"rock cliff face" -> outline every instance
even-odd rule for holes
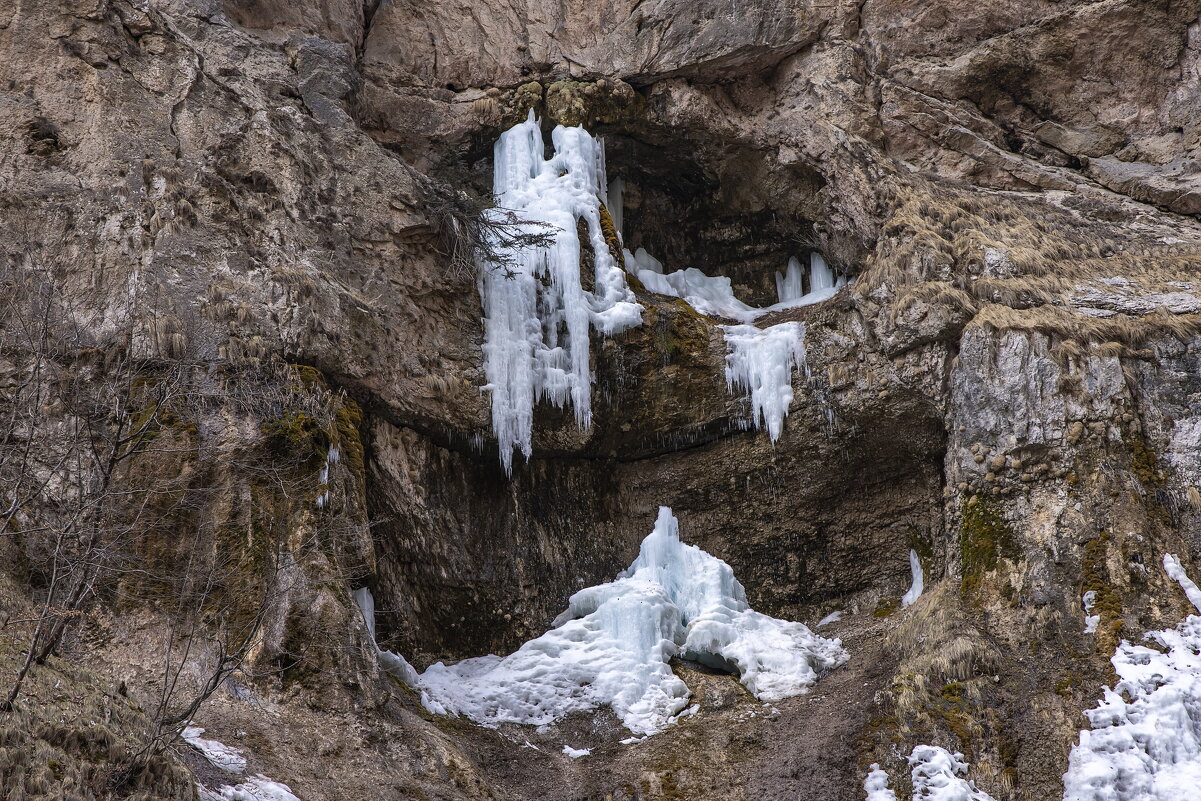
[[[0,11],[0,238],[9,274],[44,275],[83,349],[161,360],[182,354],[222,375],[277,372],[323,423],[296,433],[291,408],[223,399],[173,435],[191,443],[187,465],[147,452],[146,471],[206,475],[206,501],[168,534],[207,552],[268,536],[291,573],[286,592],[272,593],[252,655],[194,717],[305,801],[363,798],[859,799],[868,764],[878,762],[904,783],[904,754],[921,741],[964,752],[977,784],[999,799],[1060,798],[1068,750],[1109,671],[1116,642],[1180,620],[1186,599],[1158,568],[1167,552],[1201,568],[1201,59],[1201,2],[793,2],[789,0],[515,3],[348,0],[18,0]],[[507,477],[498,462],[481,367],[482,313],[473,274],[453,266],[446,198],[490,193],[492,142],[531,109],[550,123],[583,124],[606,140],[609,176],[625,180],[624,239],[668,263],[729,276],[742,298],[769,303],[787,256],[817,249],[855,282],[831,300],[767,317],[805,322],[808,363],[780,441],[746,428],[746,402],[726,390],[721,322],[635,285],[644,324],[593,345],[594,425],[586,432],[555,408],[537,408],[533,458]],[[688,540],[732,564],[757,610],[812,624],[832,610],[852,662],[770,716],[730,677],[679,664],[700,712],[635,747],[608,716],[571,718],[550,731],[488,730],[433,715],[381,672],[349,593],[369,585],[379,605],[378,639],[417,664],[509,651],[546,628],[574,590],[610,579],[631,561],[660,504],[673,506]],[[67,682],[125,688],[149,711],[171,616],[164,606],[100,594],[61,651],[97,674]],[[44,592],[35,534],[5,538],[13,570],[3,594],[13,620]],[[211,619],[199,629],[187,681],[200,682],[223,637]],[[17,346],[0,352],[0,379],[11,404],[28,369]],[[912,548],[925,569],[927,594],[902,611]],[[287,483],[266,476],[281,435],[292,450]],[[1081,597],[1096,592],[1097,633],[1085,635]],[[154,796],[181,792],[169,765]],[[559,754],[563,742],[594,749],[580,761]],[[75,351],[56,356],[66,376],[81,369]],[[128,320],[151,334],[122,340]],[[39,512],[9,529],[36,531]]]

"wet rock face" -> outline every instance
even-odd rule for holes
[[[674,506],[686,538],[731,563],[757,609],[811,623],[836,607],[872,669],[836,686],[831,703],[855,710],[842,719],[795,702],[768,736],[717,678],[690,676],[703,710],[670,745],[597,751],[594,768],[570,767],[459,723],[423,719],[409,697],[380,678],[358,628],[330,644],[305,682],[264,680],[256,688],[300,730],[327,725],[331,762],[343,748],[362,756],[353,770],[432,797],[566,797],[585,784],[615,798],[795,796],[811,779],[827,798],[858,798],[862,768],[879,760],[897,775],[896,745],[932,740],[971,753],[984,787],[999,796],[1055,797],[1064,754],[1117,638],[1175,622],[1184,605],[1156,568],[1164,552],[1189,557],[1201,542],[1199,332],[1201,236],[1196,204],[1198,3],[970,3],[612,2],[568,4],[325,0],[115,0],[18,5],[0,12],[0,53],[15,69],[0,86],[0,222],[11,235],[4,259],[53,273],[84,331],[100,340],[124,314],[146,313],[220,369],[288,362],[314,367],[331,390],[359,403],[363,455],[340,480],[364,492],[356,520],[375,534],[354,556],[316,556],[270,633],[274,652],[306,638],[306,615],[355,622],[345,591],[366,582],[378,598],[381,640],[419,663],[510,650],[545,628],[577,588],[610,579],[630,562],[660,503]],[[557,409],[538,408],[532,461],[506,479],[496,456],[480,369],[482,329],[474,276],[452,270],[429,188],[442,181],[487,197],[495,135],[530,111],[608,136],[611,174],[627,180],[626,239],[679,268],[695,266],[727,274],[746,301],[768,303],[787,255],[816,249],[857,280],[835,300],[761,321],[806,323],[809,375],[794,377],[795,400],[779,442],[747,428],[747,403],[726,389],[720,322],[636,286],[645,324],[593,347],[595,426],[586,432]],[[281,748],[271,771],[308,799],[356,797],[361,775],[313,776],[300,749]],[[925,568],[929,596],[898,612],[913,549]],[[823,766],[823,749],[779,750],[798,735],[839,738],[838,765]],[[1080,597],[1100,591],[1100,635],[1083,635]],[[249,706],[232,697],[218,705],[235,731],[256,726]],[[312,531],[312,510],[281,503],[281,530]],[[319,677],[341,670],[347,686],[331,701]],[[337,708],[337,723],[316,721],[307,703]],[[119,667],[127,651],[110,644],[101,661]],[[218,499],[236,515],[242,495],[230,489]],[[671,747],[713,757],[685,762]]]

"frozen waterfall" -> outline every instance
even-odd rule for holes
[[[492,424],[505,470],[510,473],[514,449],[530,457],[533,408],[543,398],[560,407],[570,405],[580,428],[591,426],[591,371],[589,361],[589,341],[591,328],[609,336],[641,323],[641,309],[626,284],[624,273],[611,253],[600,223],[601,194],[607,191],[602,146],[581,127],[556,127],[551,134],[555,154],[547,160],[540,125],[531,112],[527,120],[503,133],[494,148],[494,190],[498,207],[488,212],[497,222],[516,222],[525,233],[551,233],[555,241],[547,247],[498,247],[504,264],[480,264],[479,290],[484,312],[484,369],[492,403]],[[594,257],[592,290],[585,289],[581,274],[581,247],[588,244]],[[586,224],[588,243],[582,243],[576,225],[580,219]]]
[[[779,438],[793,397],[792,382],[793,370],[806,370],[805,325],[799,322],[787,322],[762,329],[750,325],[722,326],[727,349],[725,374],[728,390],[742,389],[749,395],[753,425],[757,428],[766,428],[773,443]]]
[[[661,506],[654,530],[643,540],[638,557],[615,581],[581,590],[571,597],[568,609],[554,621],[556,627],[505,657],[490,655],[447,665],[438,663],[408,680],[421,694],[425,707],[437,713],[462,715],[489,727],[507,723],[546,725],[570,713],[608,705],[635,734],[654,734],[671,725],[688,704],[689,690],[670,668],[669,660],[677,655],[739,674],[742,683],[761,701],[775,701],[806,692],[822,672],[844,664],[848,657],[839,640],[819,637],[802,624],[772,618],[750,609],[742,586],[727,563],[679,540],[678,522],[669,509]]]

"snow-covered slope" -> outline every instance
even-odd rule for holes
[[[1150,647],[1122,641],[1111,660],[1119,679],[1094,709],[1086,712],[1092,729],[1080,732],[1080,741],[1070,752],[1068,769],[1065,775],[1065,801],[1179,801],[1201,797],[1201,615],[1191,615],[1174,629],[1149,632],[1145,637],[1160,647]],[[1189,599],[1201,612],[1201,594],[1173,555],[1164,557],[1164,569],[1181,585]]]

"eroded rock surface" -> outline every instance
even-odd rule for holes
[[[1068,749],[1106,673],[1116,639],[1178,622],[1185,600],[1157,567],[1168,552],[1194,565],[1201,542],[1201,227],[1198,223],[1198,2],[715,2],[508,3],[327,0],[23,0],[0,11],[0,220],[7,265],[47,275],[95,349],[128,317],[153,319],[159,355],[180,347],[222,371],[292,363],[311,394],[341,404],[339,435],[360,445],[333,467],[334,517],[296,498],[262,500],[262,475],[237,466],[274,421],[211,411],[239,432],[202,449],[196,469],[222,473],[206,516],[241,533],[269,507],[302,576],[274,606],[255,665],[200,710],[196,719],[306,801],[366,797],[858,799],[869,763],[904,777],[902,751],[929,741],[968,755],[978,784],[998,798],[1057,798]],[[584,124],[607,139],[609,176],[625,180],[624,239],[678,269],[693,266],[730,276],[739,295],[763,303],[788,256],[818,250],[855,282],[832,300],[760,320],[805,322],[808,366],[779,442],[747,428],[747,404],[725,388],[720,321],[635,285],[644,325],[593,345],[594,427],[580,432],[569,414],[538,408],[532,460],[507,479],[498,462],[482,374],[480,305],[473,275],[453,266],[443,216],[447,188],[487,196],[495,135],[533,109],[549,123]],[[612,719],[571,719],[547,732],[492,731],[428,714],[410,693],[381,674],[349,592],[370,585],[379,605],[379,640],[418,664],[510,650],[544,630],[577,588],[610,579],[630,561],[661,503],[673,507],[689,540],[732,564],[757,610],[812,624],[834,609],[853,662],[773,713],[747,697],[734,678],[679,665],[701,708],[675,729],[630,747]],[[68,652],[147,703],[164,615],[103,601]],[[921,556],[928,592],[902,611],[911,548]],[[298,545],[339,526],[355,532],[344,551]],[[1099,632],[1083,634],[1082,595],[1098,592]],[[6,389],[20,383],[18,356],[0,353]],[[18,568],[10,605],[39,589]],[[560,752],[564,743],[594,751],[574,762]]]

